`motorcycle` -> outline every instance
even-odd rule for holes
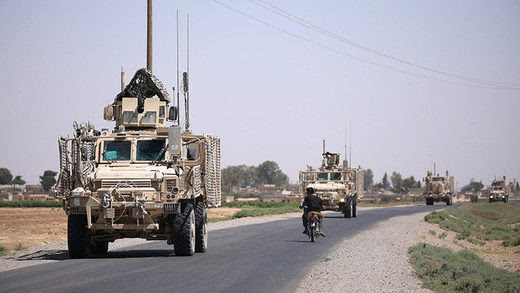
[[[310,211],[305,215],[307,219],[307,234],[308,236],[311,240],[311,242],[315,242],[315,239],[320,236],[321,236],[321,224],[320,219],[323,215],[319,212],[315,211]],[[307,208],[306,206],[300,205],[300,208]]]
[[[310,242],[314,242],[316,238],[320,236],[321,234],[321,225],[319,220],[320,216],[319,212],[311,211],[307,213],[308,225],[308,235],[312,241]]]

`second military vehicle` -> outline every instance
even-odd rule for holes
[[[357,217],[357,201],[363,196],[364,190],[364,170],[361,168],[349,168],[346,159],[341,167],[339,161],[341,156],[337,153],[325,152],[325,140],[323,146],[323,155],[322,167],[315,169],[309,168],[305,171],[299,172],[299,192],[303,199],[305,195],[305,191],[307,187],[313,187],[316,193],[323,201],[324,210],[333,210],[342,212],[345,218]]]
[[[439,176],[439,174],[432,173],[431,171],[427,171],[427,177],[424,178],[425,183],[425,187],[424,194],[426,201],[426,205],[432,205],[436,202],[442,201],[447,203],[446,205],[453,205],[454,185],[454,177],[449,175],[448,171],[446,171],[446,176]]]
[[[508,202],[509,198],[511,192],[510,187],[507,183],[506,176],[505,176],[498,178],[494,179],[494,180],[491,185],[488,189],[489,195],[489,202],[502,201],[505,203]]]

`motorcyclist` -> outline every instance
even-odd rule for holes
[[[311,211],[319,212],[322,210],[323,206],[322,199],[317,195],[316,195],[313,187],[306,187],[306,195],[302,204],[300,204],[300,208],[304,208],[304,212],[302,216],[302,220],[304,228],[303,234],[308,234],[308,224],[307,213]],[[326,237],[325,233],[320,229],[321,236]],[[319,222],[320,220],[320,227],[321,229],[322,218],[320,213]]]

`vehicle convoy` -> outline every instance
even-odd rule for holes
[[[207,248],[207,208],[220,206],[221,191],[220,138],[208,134],[200,135],[194,134],[188,129],[189,113],[187,113],[185,130],[181,125],[178,113],[179,100],[177,95],[177,105],[171,105],[168,93],[161,82],[151,73],[151,64],[148,69],[139,69],[127,86],[122,75],[122,90],[104,110],[104,120],[115,121],[115,128],[110,132],[107,128],[98,132],[90,122],[79,124],[75,122],[73,136],[59,137],[60,171],[55,190],[56,196],[62,199],[64,209],[68,216],[68,250],[71,258],[81,258],[108,252],[108,243],[120,238],[143,238],[149,240],[166,240],[168,244],[173,244],[175,255],[192,255],[196,252],[205,252]],[[187,73],[184,73],[184,94],[188,95]],[[167,126],[167,120],[172,122],[173,126]]]
[[[447,203],[445,205],[453,205],[454,185],[454,177],[449,175],[448,171],[446,171],[446,176],[441,176],[437,173],[435,176],[435,172],[427,171],[427,177],[424,178],[425,184],[424,197],[425,195],[426,205],[432,205],[436,202],[442,201]]]
[[[305,171],[300,171],[299,176],[299,190],[302,201],[305,196],[305,191],[307,187],[313,187],[316,194],[323,200],[323,209],[328,210],[341,211],[345,218],[357,217],[357,201],[364,196],[364,170],[361,168],[352,168],[348,166],[348,161],[344,159],[343,166],[339,165],[340,155],[336,153],[325,152],[325,140],[323,143],[323,158],[321,167],[316,169],[310,167]]]
[[[511,194],[511,189],[509,185],[507,183],[506,176],[505,176],[498,178],[494,179],[494,180],[488,189],[489,195],[489,202],[502,201],[505,203],[508,202],[510,194]]]

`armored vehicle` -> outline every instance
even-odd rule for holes
[[[508,202],[509,197],[511,192],[510,186],[507,183],[506,176],[503,177],[497,178],[496,178],[489,187],[488,189],[489,195],[489,202],[499,201]]]
[[[107,252],[109,243],[121,238],[143,238],[149,240],[166,240],[168,244],[173,244],[175,255],[192,255],[196,252],[205,252],[207,248],[207,207],[219,207],[221,195],[220,141],[218,137],[206,134],[202,135],[193,134],[188,128],[189,119],[185,116],[186,128],[181,127],[178,111],[179,100],[177,95],[177,105],[171,105],[168,93],[161,83],[148,68],[138,70],[130,83],[126,86],[122,75],[122,90],[104,110],[104,119],[115,122],[115,127],[111,132],[107,129],[96,130],[90,122],[79,124],[74,122],[74,135],[59,138],[60,172],[55,189],[57,197],[62,199],[64,209],[68,216],[68,250],[71,258],[80,258]],[[187,73],[184,73],[184,94],[188,93]],[[168,120],[174,125],[168,126]]]
[[[442,201],[446,202],[446,205],[453,205],[454,185],[454,177],[449,175],[448,171],[446,171],[446,176],[439,176],[439,174],[432,173],[431,171],[427,171],[427,177],[424,178],[425,183],[425,187],[424,194],[426,201],[426,205],[433,205],[435,202]]]
[[[299,190],[302,201],[305,196],[305,189],[308,187],[313,187],[317,195],[321,197],[325,210],[333,210],[342,212],[345,218],[357,217],[357,200],[363,197],[364,179],[364,170],[361,168],[349,168],[346,159],[342,167],[339,163],[340,155],[336,153],[325,152],[325,144],[322,152],[323,159],[321,167],[317,169],[310,167],[305,171],[300,171],[299,176]]]

